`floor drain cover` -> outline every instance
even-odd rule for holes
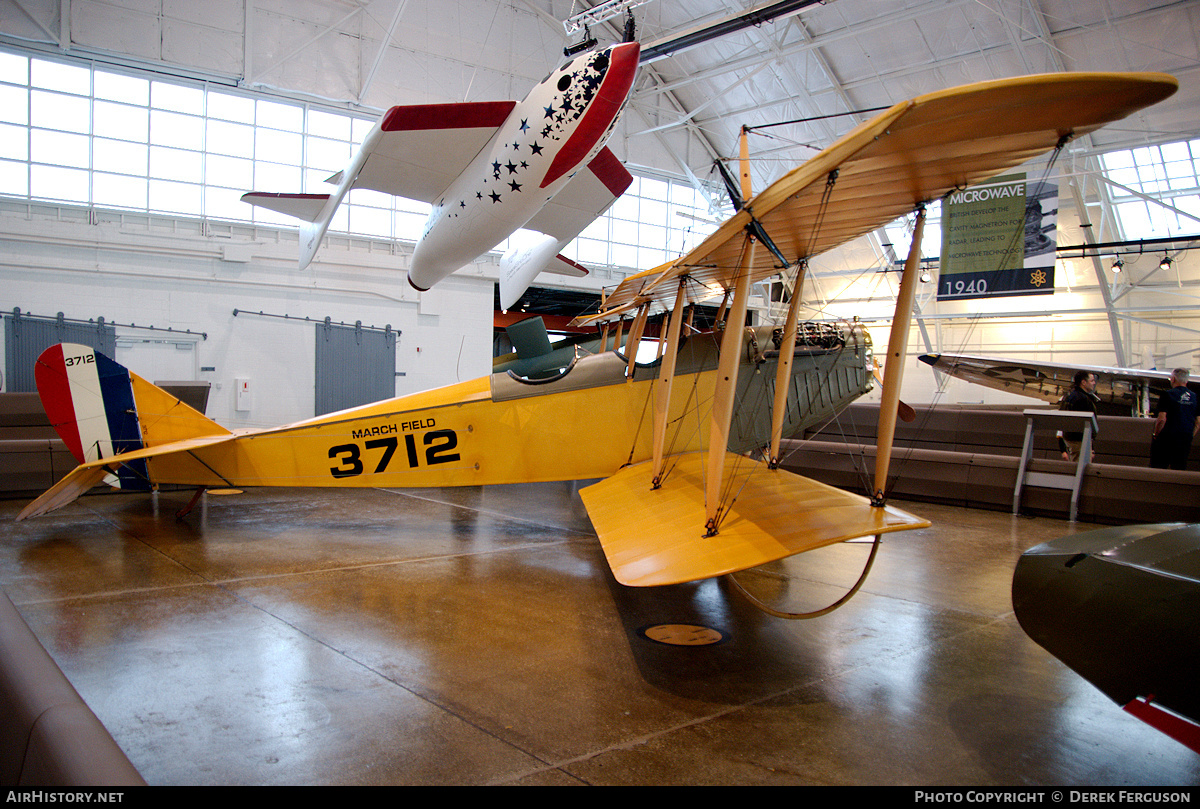
[[[680,646],[698,646],[711,645],[723,642],[727,638],[720,632],[712,628],[698,625],[684,624],[660,624],[646,627],[640,630],[641,634],[649,640],[659,643]]]

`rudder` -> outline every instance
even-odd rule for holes
[[[78,463],[82,464],[184,438],[230,434],[226,430],[163,390],[142,379],[115,361],[88,346],[76,344],[56,344],[42,353],[35,366],[35,379],[41,401],[52,425]],[[151,482],[145,459],[118,464],[117,478],[121,489],[148,490]]]

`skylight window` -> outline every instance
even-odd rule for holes
[[[1111,186],[1112,200],[1124,238],[1161,238],[1200,233],[1200,139],[1112,152],[1101,156],[1101,162]],[[1150,201],[1139,195],[1154,197],[1162,202]]]

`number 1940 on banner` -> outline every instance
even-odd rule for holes
[[[1027,182],[1024,174],[1013,174],[996,178],[984,184],[950,194],[942,202],[942,238],[938,300],[946,300],[1053,293],[1058,193],[1056,184],[1045,182]]]

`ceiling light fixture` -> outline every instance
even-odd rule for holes
[[[1119,258],[1116,258],[1111,265],[1111,269],[1114,274],[1118,274],[1122,271],[1124,264],[1123,260]]]
[[[1163,270],[1169,270],[1172,265],[1172,261],[1170,257],[1166,255],[1164,255],[1163,259],[1160,261],[1159,268]]]

